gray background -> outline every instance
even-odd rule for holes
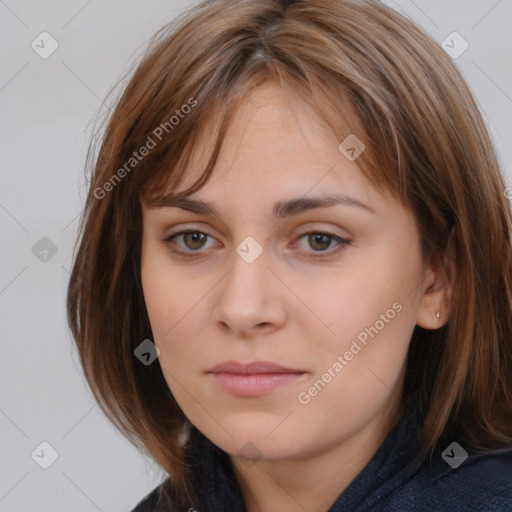
[[[83,169],[92,123],[110,89],[140,54],[148,37],[192,3],[184,0],[123,1],[74,0],[70,1],[0,0],[1,65],[0,70],[1,167],[0,222],[2,233],[0,280],[1,341],[0,384],[2,391],[0,403],[1,460],[0,479],[0,512],[29,511],[126,511],[161,481],[163,475],[110,425],[88,391],[65,322],[65,294],[79,217],[85,196]],[[468,81],[480,105],[502,159],[509,187],[512,183],[511,167],[512,159],[512,103],[511,40],[512,0],[414,0],[386,2],[410,16],[428,31],[439,44],[453,31],[459,32],[470,46],[456,61]],[[48,31],[59,44],[57,51],[44,60],[30,46],[42,31]],[[56,461],[43,470],[30,455],[45,440],[59,453]],[[32,249],[44,236],[50,240],[58,252],[36,257]],[[40,460],[49,456],[49,449],[39,450]]]

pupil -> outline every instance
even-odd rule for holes
[[[203,233],[193,232],[195,233],[188,233],[187,232],[186,237],[190,237],[192,240],[192,247],[189,247],[195,249],[199,248],[203,245],[205,236]],[[196,244],[198,245],[193,245]]]
[[[330,244],[330,237],[327,235],[320,233],[316,233],[318,234],[311,235],[309,236],[309,240],[310,244],[315,250],[319,250],[327,248]],[[315,244],[319,243],[320,247],[319,247]]]

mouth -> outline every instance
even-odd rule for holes
[[[302,378],[308,373],[304,370],[285,367],[272,362],[260,361],[256,361],[248,363],[241,363],[234,361],[227,361],[217,365],[208,371],[207,373],[212,375],[217,384],[224,390],[236,396],[254,397],[267,394],[278,388],[292,383]]]

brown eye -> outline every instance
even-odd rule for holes
[[[308,242],[311,248],[317,251],[322,251],[328,248],[332,241],[332,237],[326,234],[322,233],[313,233],[308,235]]]
[[[183,240],[188,249],[195,250],[202,248],[206,241],[208,235],[204,233],[198,232],[188,232],[183,234]]]
[[[199,256],[208,251],[200,249],[207,249],[212,247],[212,242],[216,241],[208,234],[198,231],[184,231],[168,236],[164,241],[169,249],[176,254],[191,257]],[[210,246],[207,245],[209,240],[210,238]]]
[[[211,249],[218,245],[215,239],[206,233],[198,231],[183,231],[168,236],[164,241],[170,251],[181,257],[190,259],[208,255],[211,252],[206,249]],[[332,233],[317,231],[310,231],[302,234],[297,240],[307,240],[307,248],[302,247],[302,252],[306,252],[310,258],[324,258],[335,255],[345,247],[351,243],[351,241],[340,237]]]
[[[312,258],[326,258],[334,255],[343,250],[346,246],[350,245],[351,241],[336,235],[332,233],[319,231],[309,231],[304,233],[298,238],[299,242],[298,246],[303,245],[301,249],[307,253]],[[303,246],[305,241],[308,247]]]

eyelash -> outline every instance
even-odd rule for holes
[[[308,235],[315,234],[325,235],[340,244],[335,249],[327,251],[316,251],[316,253],[309,253],[309,258],[318,259],[331,257],[342,251],[351,241],[333,234],[329,232],[320,230],[312,230],[301,233],[298,237],[299,240]],[[186,230],[171,235],[163,240],[170,251],[182,257],[189,259],[194,259],[202,256],[203,251],[199,248],[196,252],[192,250],[186,251],[179,249],[172,243],[174,239],[180,236],[188,234],[202,234],[212,238],[208,234],[198,230]]]

